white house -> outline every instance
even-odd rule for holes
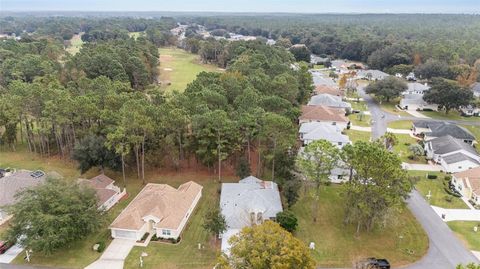
[[[477,205],[480,205],[480,167],[475,168],[471,169],[465,171],[453,174],[452,177],[451,182],[457,191],[464,197],[471,201]]]
[[[321,140],[326,140],[330,142],[337,147],[342,148],[346,145],[352,143],[347,135],[342,134],[342,130],[339,126],[328,123],[316,122],[310,122],[301,124],[299,132],[300,140],[302,141],[304,146],[314,141]]]
[[[455,173],[460,172],[480,166],[480,156],[471,145],[448,135],[442,137],[436,138],[426,142],[425,147],[427,158],[432,160],[436,163],[440,164],[445,172],[450,173]]]
[[[151,235],[155,234],[160,238],[172,238],[176,239],[180,236],[183,229],[201,197],[203,187],[195,182],[191,181],[181,185],[176,189],[166,184],[147,184],[125,209],[119,215],[110,226],[112,238],[117,238],[134,240],[139,241],[147,232]]]
[[[471,87],[475,97],[480,98],[480,82],[477,82],[473,84],[472,87]]]
[[[342,101],[342,97],[333,95],[327,93],[323,93],[321,94],[315,95],[311,97],[310,101],[307,104],[311,106],[314,105],[318,106],[319,105],[325,106],[333,108],[337,108],[344,109],[346,113],[350,113],[352,111],[352,107],[350,103]]]
[[[108,211],[112,207],[126,194],[126,190],[121,191],[121,190],[118,186],[114,185],[115,181],[107,176],[102,174],[90,179],[78,179],[79,183],[90,187],[94,189],[97,195],[98,200],[97,204],[99,210]]]
[[[379,70],[359,70],[356,75],[356,78],[359,79],[365,79],[369,80],[374,81],[382,80],[390,76],[390,75],[386,73]]]
[[[399,107],[402,109],[407,110],[413,111],[424,110],[437,111],[439,107],[438,104],[430,104],[423,100],[423,94],[419,94],[413,93],[411,94],[405,94],[400,101]]]
[[[11,217],[1,208],[7,206],[14,204],[16,200],[15,195],[19,192],[25,189],[37,186],[45,182],[46,176],[44,172],[40,171],[36,171],[18,170],[20,171],[4,172],[0,173],[0,223],[5,221]]]
[[[460,111],[463,116],[469,116],[467,117],[474,116],[480,116],[480,108],[470,105],[466,105],[468,106],[464,106],[460,107]]]
[[[230,247],[229,240],[230,238],[240,232],[242,228],[263,223],[266,220],[275,220],[278,213],[283,211],[279,190],[277,184],[271,181],[264,181],[252,176],[250,176],[241,180],[237,183],[222,183],[220,202],[221,213],[224,215],[228,229],[222,235],[222,240],[221,247],[222,251],[228,255]]]
[[[412,94],[420,94],[422,95],[426,93],[430,88],[427,83],[423,84],[416,82],[410,82],[408,83],[407,84],[408,88],[402,93],[403,95]]]

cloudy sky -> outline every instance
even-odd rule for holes
[[[480,14],[480,0],[293,0],[179,0],[58,0],[0,0],[0,10],[17,11],[43,11],[47,10],[58,11],[78,10],[83,11],[215,11],[238,12],[290,12],[313,13],[326,13],[330,12],[341,13],[473,13]]]

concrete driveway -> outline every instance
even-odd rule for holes
[[[4,254],[1,254],[0,257],[0,263],[9,263],[15,259],[23,250],[24,249],[17,244],[8,249]],[[1,268],[2,268],[1,264],[0,267]]]
[[[97,261],[84,268],[87,269],[106,269],[104,268],[113,269],[122,269],[124,265],[124,261],[133,247],[136,242],[132,240],[118,239],[114,239],[111,243],[105,250],[101,257]]]

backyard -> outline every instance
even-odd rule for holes
[[[415,186],[415,187],[427,201],[429,204],[440,207],[454,209],[468,209],[468,206],[461,199],[448,194],[444,189],[443,181],[445,176],[445,174],[438,172],[413,171],[409,171],[410,175],[419,179]],[[427,174],[434,175],[438,177],[434,179],[428,179]],[[426,197],[430,192],[430,198]]]
[[[344,225],[343,221],[344,213],[341,192],[341,186],[337,185],[330,186],[322,186],[320,197],[317,222],[312,221],[313,196],[309,194],[305,194],[303,188],[301,192],[305,195],[291,208],[299,219],[299,225],[295,235],[307,244],[314,241],[316,248],[312,253],[318,266],[329,267],[347,267],[352,266],[352,262],[358,259],[369,257],[381,257],[386,258],[395,266],[401,266],[417,261],[426,253],[428,246],[428,239],[422,228],[408,209],[404,208],[392,221],[386,228],[379,227],[370,232],[362,232],[356,237],[354,225]]]
[[[201,71],[221,71],[218,67],[201,63],[198,55],[192,54],[184,50],[170,47],[171,48],[160,48],[159,50],[160,56],[159,77],[162,84],[162,88],[169,92],[174,91],[184,91],[188,84],[194,80]]]

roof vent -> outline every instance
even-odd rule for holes
[[[31,177],[35,178],[39,178],[44,176],[45,174],[43,171],[37,170],[35,171],[30,174],[31,176]]]

